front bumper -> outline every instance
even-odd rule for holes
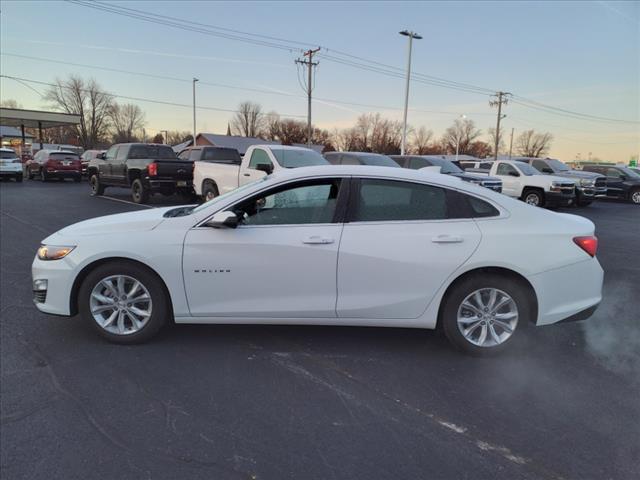
[[[550,207],[560,207],[569,206],[575,204],[575,194],[569,194],[557,192],[545,192],[545,206]]]
[[[537,325],[546,325],[564,321],[569,321],[572,317],[578,320],[586,318],[593,312],[602,299],[602,289],[604,273],[596,257],[573,264],[537,274],[527,278],[534,288],[538,301],[538,312]]]
[[[66,316],[70,316],[70,306],[71,290],[76,274],[76,264],[66,257],[60,260],[46,261],[40,260],[36,255],[32,264],[32,280],[47,280],[47,290],[34,291],[34,304],[41,312],[54,315]]]
[[[590,187],[576,186],[576,190],[578,194],[584,197],[606,196],[607,191],[606,187],[594,187],[588,186]]]

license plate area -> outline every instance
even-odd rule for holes
[[[176,184],[177,187],[185,187],[187,186],[187,182],[185,181],[177,181]]]

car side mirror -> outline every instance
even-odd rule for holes
[[[105,160],[106,156],[106,154],[105,153],[101,153],[97,155],[96,158],[103,160]]]
[[[548,167],[546,167],[542,169],[542,172],[545,173],[550,174],[554,173],[552,169]]]
[[[268,176],[269,175],[273,172],[273,165],[264,163],[260,163],[262,164],[257,164],[255,168],[256,170],[265,172]]]
[[[510,171],[509,174],[509,176],[518,177],[520,176],[518,172]]]
[[[216,228],[237,228],[239,221],[237,216],[234,212],[228,211],[221,211],[213,215],[205,224],[207,227]]]

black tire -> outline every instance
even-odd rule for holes
[[[524,202],[534,206],[543,207],[545,206],[545,201],[544,192],[537,189],[524,189],[523,193],[521,198]]]
[[[49,177],[44,168],[41,168],[40,171],[40,178],[42,182],[46,182],[49,181]]]
[[[23,175],[21,174],[17,175],[15,177],[16,182],[20,182],[19,183],[23,182]]]
[[[103,264],[99,266],[88,274],[81,285],[78,296],[78,308],[82,318],[90,323],[99,335],[111,342],[121,344],[129,344],[140,343],[150,340],[173,316],[172,309],[168,294],[160,278],[153,272],[143,266],[133,262],[119,260]],[[151,314],[146,324],[139,330],[132,333],[118,334],[107,331],[98,323],[91,312],[90,299],[92,290],[104,279],[114,275],[125,275],[139,281],[147,290],[151,298]]]
[[[635,189],[629,192],[629,201],[634,204],[639,205],[640,205],[640,189]]]
[[[509,346],[520,330],[530,322],[533,306],[525,288],[520,282],[511,277],[494,274],[479,274],[468,276],[455,283],[444,298],[439,321],[447,338],[455,347],[464,352],[476,356],[487,356],[499,353]],[[512,332],[503,342],[495,345],[481,346],[474,344],[463,335],[458,323],[458,313],[464,300],[473,293],[482,289],[496,289],[508,295],[515,304],[518,316]],[[494,318],[489,310],[478,322],[486,321],[475,328],[485,328],[486,334],[490,334],[490,329],[494,329],[500,336],[507,331],[500,328],[498,323],[494,324]]]
[[[145,188],[141,180],[139,179],[134,179],[131,186],[131,190],[133,202],[139,204],[144,204],[148,202],[150,194],[149,190]]]
[[[590,205],[593,201],[593,197],[590,197],[585,199],[584,195],[577,191],[576,194],[576,206],[578,206],[582,207]]]
[[[95,173],[90,176],[89,182],[91,189],[91,195],[94,196],[100,196],[104,194],[105,188],[100,181],[97,173]]]
[[[206,202],[218,196],[219,192],[217,186],[213,182],[209,180],[205,180],[203,184],[202,193],[203,200]]]

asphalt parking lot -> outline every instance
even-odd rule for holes
[[[90,197],[87,184],[26,182],[0,184],[0,324],[1,434],[0,477],[8,479],[140,479],[370,479],[411,478],[458,479],[634,479],[640,477],[640,308],[638,303],[640,207],[613,201],[598,202],[587,208],[565,210],[594,220],[600,241],[599,259],[606,271],[603,304],[587,322],[527,329],[508,353],[490,360],[467,357],[453,351],[439,332],[400,329],[240,326],[170,326],[148,345],[118,346],[103,342],[78,318],[54,318],[39,313],[32,304],[30,265],[40,240],[62,227],[84,219],[143,208],[120,201],[130,199],[124,190],[106,191],[113,199]],[[152,205],[176,203],[173,197],[153,197]]]

